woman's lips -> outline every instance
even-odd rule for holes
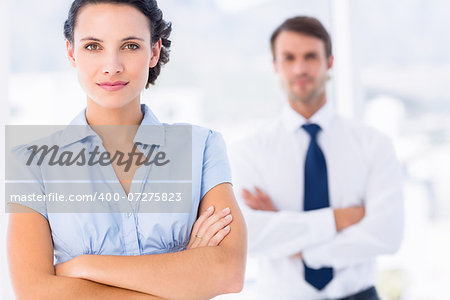
[[[125,87],[128,83],[128,82],[121,81],[117,81],[115,82],[106,82],[98,83],[96,84],[105,90],[110,91],[116,91],[120,90]]]

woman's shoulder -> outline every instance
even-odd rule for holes
[[[212,144],[219,142],[219,143],[223,142],[223,138],[221,133],[215,130],[205,127],[193,124],[187,123],[174,123],[170,124],[162,123],[166,128],[166,134],[171,133],[178,132],[183,134],[183,136],[191,136],[192,146],[198,146],[200,145],[204,147],[210,146]]]
[[[194,124],[190,123],[180,122],[176,123],[169,123],[171,124],[166,123],[162,123],[164,126],[169,127],[183,127],[190,128],[195,135],[206,136],[215,132],[214,130],[209,128]]]
[[[31,163],[36,158],[36,154],[43,152],[49,152],[54,151],[55,147],[60,147],[61,142],[61,138],[64,133],[63,129],[58,129],[51,133],[45,134],[41,137],[36,137],[40,134],[36,134],[25,137],[19,138],[22,140],[11,141],[11,143],[7,143],[6,148],[7,148],[6,155],[15,162],[21,162],[28,161],[28,167]]]

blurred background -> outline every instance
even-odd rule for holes
[[[450,2],[444,0],[198,0],[160,0],[159,4],[167,20],[173,22],[171,61],[164,67],[156,85],[143,93],[143,99],[163,122],[189,122],[212,128],[222,132],[228,144],[242,137],[250,129],[277,115],[285,101],[279,82],[273,71],[268,39],[273,31],[286,17],[303,14],[318,17],[332,34],[335,62],[329,87],[329,98],[339,113],[377,128],[392,137],[404,170],[405,182],[406,229],[402,248],[396,255],[379,258],[377,287],[384,299],[447,299],[445,289],[450,281],[450,159],[450,42]],[[75,71],[68,65],[62,28],[72,1],[68,0],[15,1],[1,0],[0,5],[0,37],[4,43],[0,50],[0,110],[2,124],[67,124],[85,105],[85,96],[78,84]],[[5,257],[5,237],[7,217],[2,209],[0,220],[2,235],[0,287],[2,299],[12,299]],[[240,295],[218,297],[224,299],[245,299],[258,273],[254,259],[249,259],[245,289]],[[0,134],[4,144],[4,129]],[[4,157],[2,145],[0,155]]]

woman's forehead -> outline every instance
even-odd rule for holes
[[[76,41],[88,37],[94,37],[103,40],[121,40],[130,36],[134,36],[146,40],[150,40],[150,26],[148,18],[136,8],[130,5],[118,4],[108,4],[103,3],[99,4],[89,4],[82,8],[77,16],[76,25],[74,29],[74,36]]]

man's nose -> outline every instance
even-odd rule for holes
[[[298,59],[294,62],[293,69],[294,73],[296,74],[300,74],[307,73],[308,67],[308,66],[305,60],[303,59]]]
[[[123,72],[123,65],[119,54],[117,53],[110,53],[105,57],[103,65],[103,73],[105,74],[114,75]]]

